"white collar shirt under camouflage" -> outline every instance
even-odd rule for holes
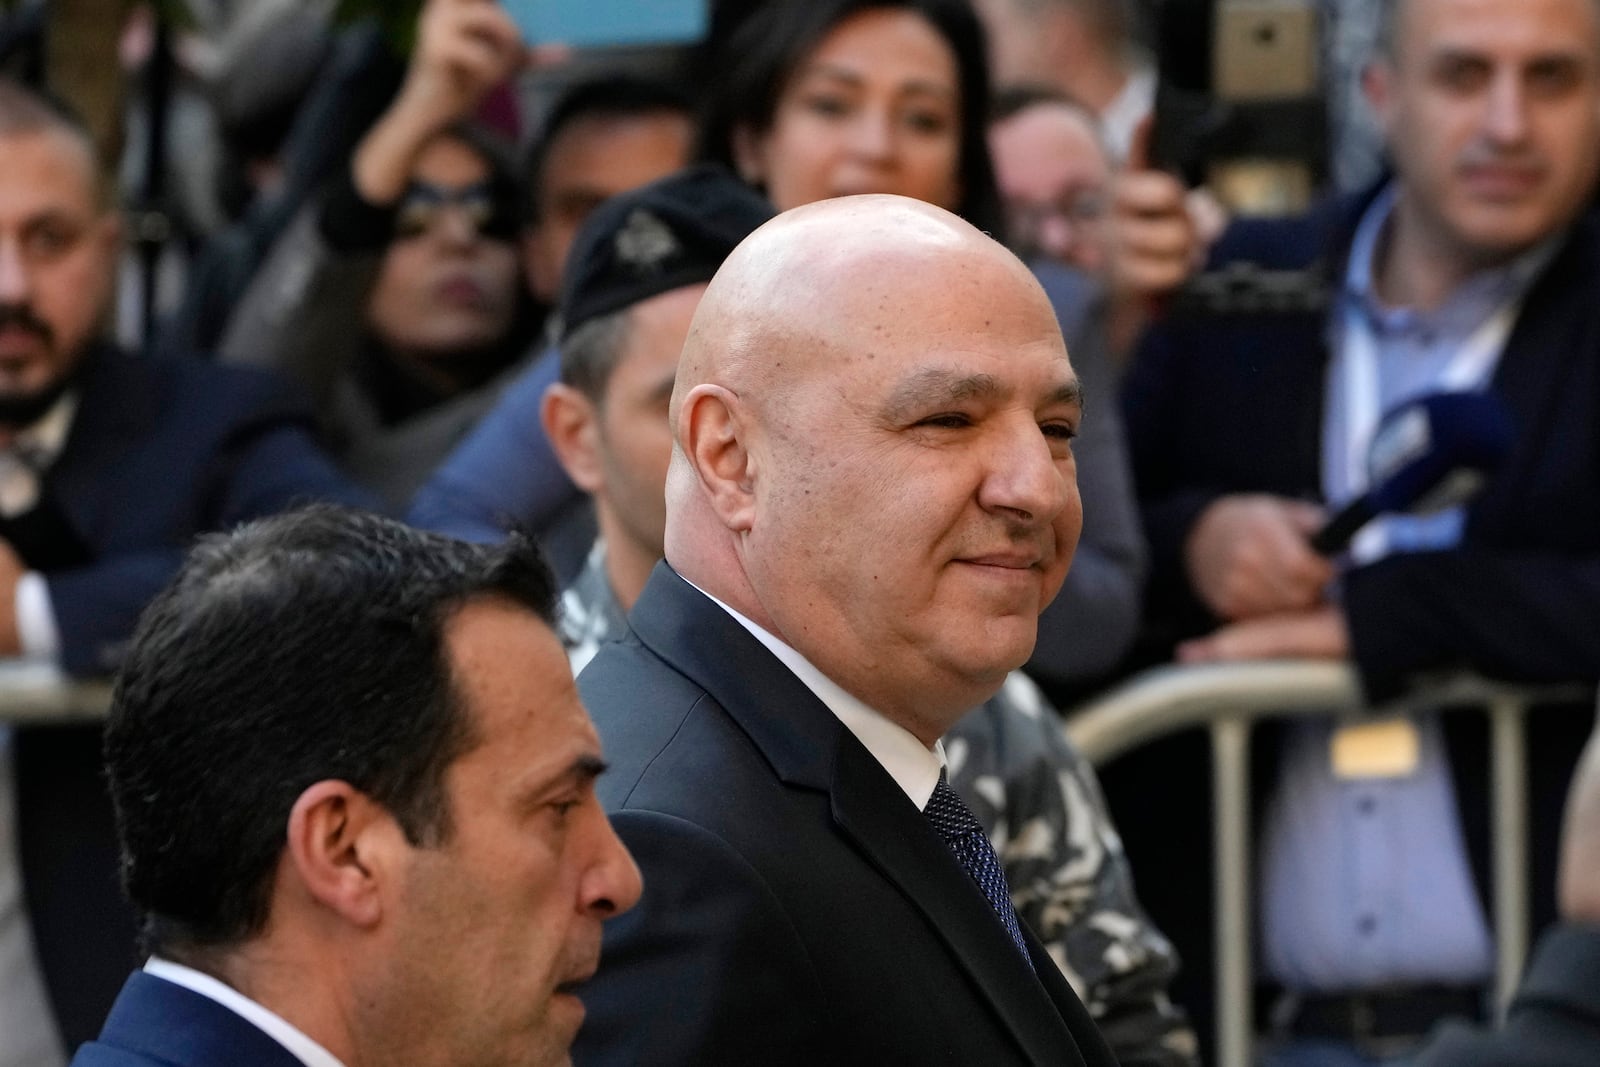
[[[1014,671],[999,694],[961,720],[944,739],[951,784],[971,807],[1000,856],[1019,918],[1030,925],[1092,1013],[1123,1067],[1192,1067],[1198,1063],[1195,1038],[1182,1012],[1167,999],[1166,989],[1177,969],[1176,955],[1169,941],[1151,924],[1135,897],[1130,869],[1090,765],[1065,740],[1058,715],[1026,675]],[[563,593],[560,632],[576,675],[604,644],[625,637],[628,623],[606,575],[604,541],[597,541],[579,574]]]
[[[559,634],[567,650],[574,677],[584,668],[604,643],[621,639],[627,632],[626,615],[612,590],[606,572],[606,552],[604,539],[597,539],[578,575],[562,593]]]

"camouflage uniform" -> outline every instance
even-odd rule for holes
[[[1165,991],[1177,968],[1176,951],[1144,914],[1134,894],[1130,869],[1091,767],[1065,740],[1055,711],[1025,674],[1013,672],[999,694],[965,717],[944,737],[950,780],[984,826],[1001,859],[1019,917],[1035,931],[1091,1013],[1123,1067],[1191,1067],[1198,1064],[1195,1038],[1182,1012],[1168,1001]],[[605,642],[622,638],[627,622],[605,575],[604,542],[597,542],[582,570],[562,595],[561,633],[576,674]]]

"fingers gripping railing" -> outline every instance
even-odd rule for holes
[[[1093,763],[1101,763],[1149,741],[1190,727],[1205,726],[1210,730],[1212,747],[1217,951],[1215,976],[1219,1067],[1249,1067],[1253,1062],[1253,942],[1249,757],[1250,734],[1257,719],[1360,714],[1365,710],[1356,676],[1347,664],[1316,661],[1266,662],[1159,668],[1144,673],[1069,716],[1067,735]],[[1472,677],[1452,677],[1421,688],[1401,701],[1373,710],[1385,714],[1421,708],[1447,709],[1479,707],[1490,715],[1493,746],[1493,864],[1498,1004],[1508,1002],[1529,946],[1527,783],[1523,718],[1536,701],[1586,699],[1583,688],[1507,686]]]

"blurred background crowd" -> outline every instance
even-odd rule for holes
[[[1137,672],[1163,664],[1287,658],[1348,662],[1375,705],[1458,669],[1514,682],[1595,683],[1600,667],[1600,259],[1589,213],[1600,150],[1600,18],[1589,0],[732,0],[499,5],[482,0],[20,0],[0,6],[0,76],[63,101],[94,151],[87,183],[29,145],[58,120],[0,87],[0,655],[53,663],[74,678],[111,673],[135,617],[193,535],[314,498],[360,503],[472,541],[532,531],[564,583],[601,582],[625,612],[661,550],[667,395],[693,303],[619,319],[632,296],[608,256],[644,273],[695,229],[638,215],[613,225],[606,251],[579,236],[596,207],[693,164],[716,164],[781,211],[832,196],[892,192],[948,208],[1011,246],[1049,294],[1089,400],[1076,452],[1084,536],[1012,700],[1050,725]],[[1400,1062],[1440,1020],[1490,1015],[1488,737],[1419,711],[1354,739],[1329,722],[1261,732],[1257,745],[1259,1030],[1284,1064]],[[971,787],[1007,864],[1020,909],[1050,944],[1126,1064],[1208,1060],[1214,1031],[1208,758],[1202,733],[1178,733],[1098,769],[1105,794],[1072,751],[1005,739],[1013,709],[988,710],[997,724],[970,734]],[[116,900],[115,844],[93,725],[0,726],[0,795],[0,1065],[50,1064],[94,1033],[135,955],[131,921]],[[1460,390],[1504,395],[1510,438],[1375,510],[1446,505],[1335,537],[1328,520],[1403,464],[1366,454],[1397,405],[1441,439],[1487,433],[1421,401]],[[1559,815],[1592,715],[1569,701],[1530,719],[1529,875],[1534,929],[1555,920]],[[1030,773],[1047,800],[1015,790]]]

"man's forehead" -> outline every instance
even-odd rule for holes
[[[1408,56],[1421,59],[1454,54],[1496,56],[1528,61],[1560,57],[1570,57],[1593,62],[1600,53],[1600,0],[1404,0],[1396,17],[1396,48],[1402,59]],[[1588,35],[1574,35],[1573,29],[1586,26]]]
[[[52,214],[89,217],[100,213],[97,191],[99,179],[95,170],[93,154],[86,145],[65,131],[41,130],[0,138],[0,157],[9,164],[0,170],[0,211],[10,218],[29,218]]]

